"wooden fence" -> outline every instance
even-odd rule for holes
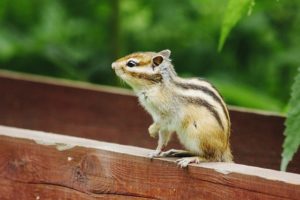
[[[300,199],[300,175],[272,170],[236,164],[220,163],[203,163],[199,165],[191,165],[186,169],[178,168],[173,159],[156,159],[150,160],[147,156],[149,149],[95,141],[86,139],[21,129],[11,128],[0,126],[0,165],[1,169],[0,178],[0,193],[4,199],[52,199],[66,198],[73,199],[121,198],[170,199],[264,199]]]
[[[144,198],[159,199],[300,199],[300,162],[300,156],[298,152],[288,169],[291,173],[286,173],[273,170],[279,168],[284,117],[269,113],[251,112],[235,108],[230,109],[233,131],[231,140],[235,162],[241,164],[215,163],[203,163],[199,165],[191,165],[186,169],[179,169],[171,158],[150,159],[146,156],[149,151],[155,147],[156,141],[150,138],[147,133],[147,128],[151,122],[150,118],[137,103],[135,98],[129,91],[112,88],[39,77],[1,71],[0,76],[0,148],[0,199],[96,199],[100,198],[109,199],[140,199]],[[169,146],[179,148],[176,137]],[[40,131],[60,133],[61,135],[45,133]],[[17,129],[8,126],[22,128]]]

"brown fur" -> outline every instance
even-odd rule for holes
[[[125,73],[130,76],[134,78],[146,80],[152,83],[157,83],[162,81],[162,77],[161,74],[159,74],[149,75],[145,73],[141,73],[133,72],[128,71],[122,67],[119,69],[124,72],[122,73]]]
[[[140,60],[138,64],[138,66],[141,66],[142,67],[146,65],[151,64],[151,59],[153,55],[153,53],[149,52],[147,53],[149,54],[145,53],[134,53],[126,56],[117,60],[116,62],[119,62],[126,61],[131,58],[135,58]]]
[[[149,81],[153,83],[157,83],[162,81],[162,76],[159,74],[150,75],[142,73],[130,72],[128,72],[126,73],[134,78],[143,79]]]
[[[192,124],[193,117],[189,115],[188,115],[184,117],[181,124],[182,128],[183,129],[187,129],[190,124]]]

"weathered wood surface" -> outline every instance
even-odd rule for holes
[[[91,84],[70,82],[61,80],[34,76],[22,75],[15,73],[0,71],[0,124],[23,128],[62,133],[70,135],[111,142],[148,148],[154,148],[156,145],[156,140],[152,139],[148,136],[147,129],[151,122],[150,116],[138,105],[136,97],[126,90],[122,90],[108,87],[96,86]],[[279,169],[280,163],[283,139],[284,121],[284,117],[267,113],[260,113],[244,111],[231,107],[230,112],[232,120],[232,134],[231,141],[235,162],[243,164],[275,169]],[[288,166],[288,171],[293,172],[300,173],[300,153],[295,155],[292,163]],[[170,147],[181,148],[176,139],[172,140]]]
[[[137,200],[152,199],[150,198],[136,197],[128,195],[110,194],[89,194],[79,191],[75,189],[62,186],[58,185],[59,186],[46,183],[32,183],[4,180],[0,180],[1,193],[0,196],[1,200],[14,200],[12,199],[21,200],[62,200],[94,200],[98,199],[117,200]]]
[[[300,175],[272,170],[230,163],[203,163],[199,165],[191,165],[186,169],[178,168],[173,159],[155,159],[151,160],[146,156],[151,150],[142,148],[115,144],[66,136],[0,126],[0,199],[117,199],[207,199],[300,199]]]

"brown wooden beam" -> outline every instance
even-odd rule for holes
[[[151,118],[139,105],[136,98],[127,90],[113,88],[84,83],[9,72],[0,70],[0,124],[9,126],[46,131],[63,133],[64,134],[105,141],[154,149],[157,141],[148,136],[147,129],[151,122]],[[243,110],[231,107],[230,112],[232,123],[232,132],[231,143],[235,160],[238,163],[274,169],[279,169],[280,164],[283,139],[284,121],[284,117],[272,113]],[[300,173],[300,153],[297,153],[294,157],[293,161],[289,166],[288,171]],[[175,137],[168,148],[182,148]]]
[[[64,199],[75,199],[122,198],[169,199],[285,199],[300,199],[300,175],[272,170],[230,163],[204,163],[197,165],[189,165],[187,169],[178,168],[173,159],[164,158],[151,160],[147,156],[149,149],[103,142],[73,137],[28,130],[0,126],[0,199],[35,199],[57,198]]]
[[[146,198],[130,196],[114,194],[88,194],[66,187],[53,185],[45,183],[26,183],[20,182],[1,179],[0,182],[1,192],[0,196],[2,200],[10,200],[14,199],[23,200],[27,200],[31,199],[36,200],[46,199],[57,200],[57,199],[62,200],[68,199],[69,200],[95,200],[99,199],[112,200],[120,199],[129,200],[150,199]]]

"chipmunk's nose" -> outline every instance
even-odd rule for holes
[[[115,69],[117,66],[115,62],[113,62],[112,65],[112,69]]]
[[[117,64],[118,63],[114,62],[112,64],[112,69],[116,69],[117,68]]]

